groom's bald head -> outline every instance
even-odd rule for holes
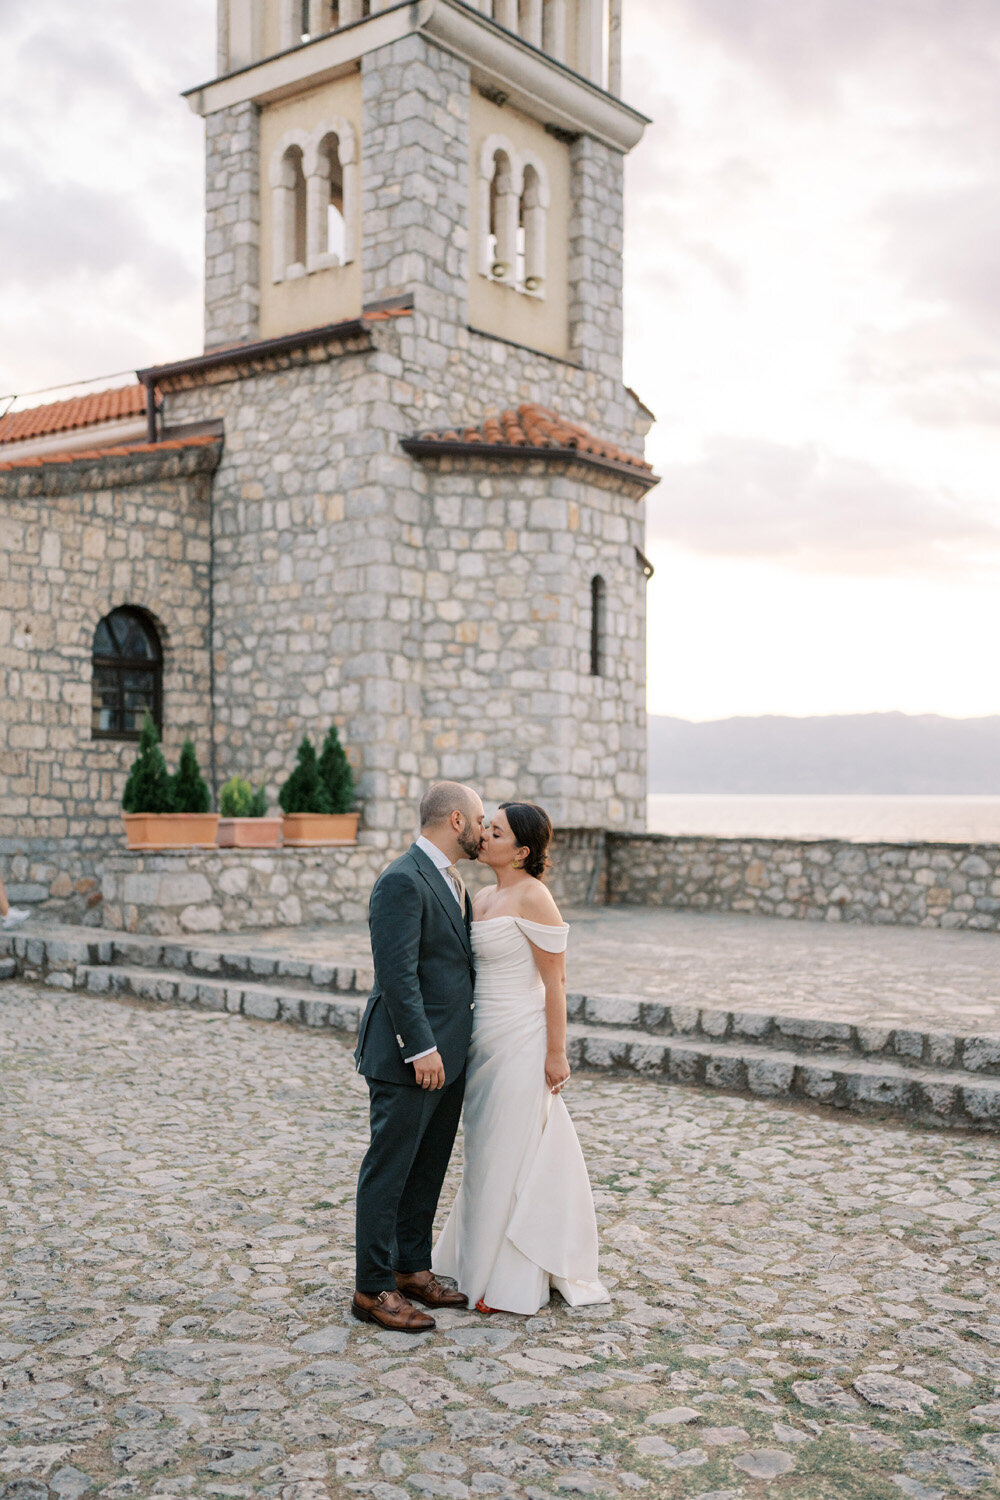
[[[478,794],[465,784],[445,780],[429,787],[420,804],[420,823],[422,831],[439,827],[449,821],[453,812],[457,811],[469,822],[475,821],[482,814],[482,804]]]

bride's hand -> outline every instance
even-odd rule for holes
[[[565,1051],[547,1052],[545,1064],[545,1076],[547,1085],[552,1093],[559,1093],[570,1077],[570,1069]]]

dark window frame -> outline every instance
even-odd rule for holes
[[[106,729],[95,727],[94,720],[95,704],[94,691],[99,673],[113,672],[117,681],[117,712],[120,724],[124,725],[127,678],[130,673],[142,672],[152,678],[152,716],[159,735],[163,735],[163,651],[159,631],[149,613],[135,606],[124,606],[111,611],[99,621],[95,631],[95,638],[101,626],[116,618],[127,618],[139,625],[152,648],[152,655],[138,656],[110,655],[92,649],[91,739],[97,741],[137,742],[141,731],[122,728]]]
[[[590,677],[602,677],[606,675],[606,624],[607,592],[605,580],[601,574],[594,574],[590,584]]]

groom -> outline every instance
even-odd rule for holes
[[[473,789],[451,781],[431,785],[420,805],[421,834],[416,843],[380,875],[372,891],[369,918],[376,981],[361,1022],[355,1060],[369,1087],[371,1140],[358,1180],[356,1232],[357,1274],[352,1310],[355,1317],[390,1329],[419,1332],[436,1327],[434,1319],[412,1305],[415,1300],[431,1308],[465,1307],[467,1297],[442,1285],[431,1273],[432,1228],[437,1204],[454,1143],[464,1095],[466,1057],[472,1033],[474,972],[470,935],[471,905],[455,862],[477,859],[484,840],[484,806]]]

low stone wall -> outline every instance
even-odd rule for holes
[[[371,886],[388,859],[384,850],[361,845],[352,848],[249,850],[195,850],[172,853],[126,853],[107,857],[103,867],[103,923],[108,928],[131,932],[169,935],[325,924],[365,918]]]
[[[395,854],[378,847],[360,845],[352,848],[251,850],[239,849],[110,854],[103,859],[101,920],[107,929],[170,936],[194,933],[318,925],[366,919],[372,884]],[[564,830],[554,843],[552,889],[561,904],[580,906],[603,900],[604,833],[590,830]],[[484,884],[489,874],[465,863],[462,868],[472,890]]]
[[[612,834],[607,839],[607,898],[609,903],[745,913],[797,919],[1000,931],[1000,845],[914,844],[865,844],[828,840],[734,839]]]

